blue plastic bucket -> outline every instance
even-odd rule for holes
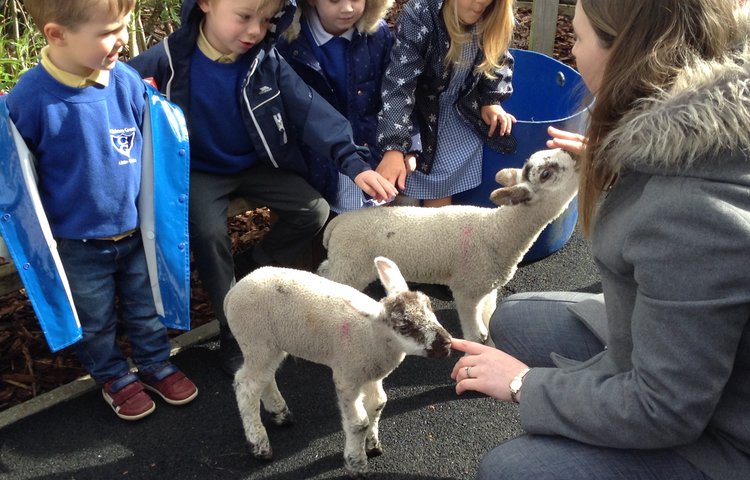
[[[517,123],[513,126],[512,134],[517,144],[515,151],[509,154],[499,153],[484,146],[482,182],[478,187],[453,196],[453,203],[492,207],[496,206],[489,200],[490,193],[500,186],[494,180],[497,170],[508,167],[521,167],[530,155],[539,150],[546,149],[547,126],[580,133],[584,132],[588,116],[587,109],[581,106],[588,93],[580,75],[576,70],[548,56],[533,51],[510,49],[515,61],[513,80],[514,93],[503,104],[503,108],[517,118]],[[577,203],[574,199],[563,214],[546,227],[524,258],[524,262],[536,261],[558,251],[571,238],[577,219]]]

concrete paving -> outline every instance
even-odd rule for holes
[[[0,426],[0,479],[14,480],[191,479],[271,480],[302,479],[346,479],[342,456],[344,439],[329,368],[290,357],[277,373],[279,387],[295,416],[295,425],[282,428],[267,426],[275,457],[270,464],[252,460],[245,440],[230,379],[219,370],[216,341],[200,338],[183,346],[172,360],[197,383],[201,393],[193,403],[177,408],[158,400],[156,412],[142,421],[130,423],[118,419],[102,400],[100,391],[89,386],[58,398]],[[456,395],[449,374],[457,356],[443,360],[409,357],[383,382],[389,399],[383,413],[380,430],[385,453],[370,460],[371,479],[436,480],[462,480],[472,478],[483,453],[521,432],[516,406],[475,394]],[[592,262],[588,246],[577,230],[567,245],[549,257],[522,267],[502,292],[503,296],[514,292],[564,290],[600,292],[599,277]],[[435,301],[436,316],[453,335],[461,336],[456,313],[451,302]]]

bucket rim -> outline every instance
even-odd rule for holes
[[[590,95],[578,71],[574,68],[546,54],[532,50],[516,48],[509,48],[508,50],[514,58],[519,57],[519,51],[521,56],[526,55],[540,58],[546,61],[552,61],[559,70],[565,75],[574,75],[577,81],[583,84],[582,96],[580,96],[581,100],[586,100],[586,95]],[[539,120],[525,120],[517,119],[516,125],[520,124],[533,125],[561,123],[569,121],[589,111],[595,103],[595,99],[591,98],[589,103],[584,106],[581,101],[576,103],[576,110],[567,116],[549,119]]]

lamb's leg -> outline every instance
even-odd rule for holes
[[[465,339],[484,344],[488,336],[488,330],[483,319],[483,300],[486,296],[479,296],[475,293],[469,293],[456,289],[452,289],[456,307],[460,322],[463,335]]]
[[[480,304],[482,313],[482,319],[484,326],[488,328],[490,319],[495,310],[497,306],[497,297],[498,293],[497,289],[493,289],[491,292],[486,295],[480,300]]]
[[[342,422],[345,435],[345,443],[344,454],[345,468],[349,476],[353,478],[365,478],[368,470],[365,448],[365,438],[368,431],[369,422],[366,409],[363,404],[363,397],[361,387],[338,379],[334,376],[338,401],[342,416]]]
[[[368,383],[363,387],[364,397],[364,403],[369,419],[369,428],[366,437],[365,449],[368,457],[380,456],[383,452],[379,437],[379,420],[387,399],[386,394],[382,386],[382,380],[379,381]]]
[[[268,387],[269,383],[273,381],[276,368],[284,357],[283,351],[265,358],[245,355],[243,366],[235,373],[234,386],[237,402],[245,433],[246,438],[251,448],[252,457],[262,460],[272,460],[273,454],[266,430],[261,421],[260,414],[260,403],[262,394]]]
[[[293,416],[279,390],[274,376],[263,391],[262,398],[262,402],[265,409],[269,413],[274,424],[280,426],[292,425],[293,421]]]
[[[487,328],[489,327],[489,323],[492,315],[496,309],[497,305],[498,289],[494,289],[479,301],[482,314],[483,325]],[[488,335],[484,343],[489,346],[495,346],[491,336]]]

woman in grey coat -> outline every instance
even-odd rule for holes
[[[750,54],[747,2],[723,0],[579,0],[573,23],[577,39],[573,51],[586,84],[597,99],[585,138],[552,129],[549,143],[581,154],[579,201],[581,227],[589,237],[602,280],[603,295],[576,293],[527,293],[507,297],[492,317],[490,329],[495,348],[455,339],[453,347],[466,353],[452,369],[458,394],[471,390],[520,403],[520,420],[526,434],[497,447],[484,457],[478,474],[481,479],[567,478],[750,479]]]

